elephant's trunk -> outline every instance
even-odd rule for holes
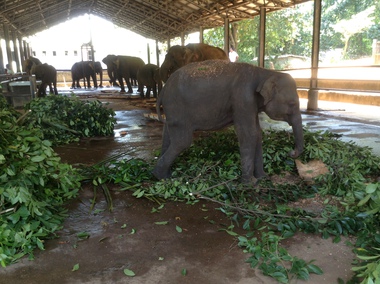
[[[300,114],[298,114],[292,119],[292,123],[291,123],[295,140],[295,149],[289,152],[290,157],[295,158],[302,154],[304,147],[304,140],[302,123],[302,119]]]

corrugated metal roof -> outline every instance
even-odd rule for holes
[[[40,0],[2,0],[0,4],[0,21],[9,26],[10,31],[14,31],[17,35],[29,36],[86,13],[96,15],[112,22],[116,25],[134,32],[148,38],[161,41],[198,31],[202,26],[204,29],[223,26],[226,16],[232,22],[255,17],[260,14],[260,7],[265,7],[267,12],[290,7],[311,0],[221,0],[217,1],[203,0],[192,1],[188,0]],[[0,27],[0,37],[4,37],[3,31]]]

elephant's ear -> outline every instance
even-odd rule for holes
[[[185,47],[184,50],[183,57],[183,61],[185,65],[189,64],[189,63],[198,61],[198,57],[197,53],[192,50],[189,48]]]
[[[265,105],[270,101],[271,101],[275,93],[277,77],[274,75],[271,76],[263,82],[260,83],[256,90],[264,99],[264,105]]]

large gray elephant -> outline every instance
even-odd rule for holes
[[[95,89],[96,88],[98,87],[97,81],[96,74],[100,74],[100,82],[99,87],[103,87],[102,86],[103,74],[103,70],[100,62],[86,61],[82,61],[74,63],[71,69],[72,80],[72,84],[71,89],[77,88],[81,88],[80,83],[79,84],[80,79],[85,79],[85,87],[91,88],[91,85],[90,78],[92,78],[94,85]],[[87,86],[86,83],[86,79],[87,81]]]
[[[55,68],[51,65],[49,65],[45,63],[46,64],[34,65],[33,65],[30,71],[31,73],[35,75],[37,80],[41,80],[41,84],[38,89],[37,97],[42,97],[46,96],[46,87],[49,85],[53,84],[54,90],[54,94],[58,96],[57,85],[57,72]],[[49,91],[52,93],[52,90]]]
[[[131,80],[137,80],[137,73],[139,69],[145,65],[144,61],[139,57],[115,55],[109,55],[102,60],[107,66],[107,71],[109,70],[112,72],[111,75],[118,79],[121,88],[120,92],[125,92],[124,82],[123,79],[125,80],[128,88],[128,93],[133,93],[131,82]],[[142,92],[141,88],[139,87],[138,92]]]
[[[190,43],[189,45],[183,46],[176,45],[171,47],[166,54],[165,59],[161,66],[160,71],[160,76],[162,81],[166,82],[169,77],[173,72],[182,67],[192,62],[197,62],[214,59],[219,59],[229,61],[229,59],[225,51],[220,48],[201,43]]]
[[[304,142],[299,102],[295,81],[290,75],[258,67],[245,63],[232,63],[220,60],[209,60],[204,62],[192,63],[183,67],[171,75],[163,88],[157,102],[157,113],[160,118],[160,106],[162,105],[166,118],[164,129],[161,155],[152,173],[159,179],[171,177],[170,166],[180,153],[191,145],[193,132],[197,130],[217,130],[234,123],[240,147],[242,174],[242,182],[247,183],[264,176],[262,149],[262,135],[259,120],[258,113],[263,111],[272,119],[285,121],[292,126],[295,142],[295,149],[289,153],[291,157],[296,158],[303,152]]]
[[[147,87],[147,91],[145,96],[146,98],[150,98],[150,93],[152,89],[154,98],[157,98],[157,94],[162,90],[162,82],[159,75],[159,68],[157,65],[153,64],[147,64],[142,67],[139,70],[137,74],[137,78],[138,84],[139,84],[142,91],[140,94],[143,99],[144,97],[143,87],[145,86]],[[158,89],[158,93],[157,93],[157,89]]]

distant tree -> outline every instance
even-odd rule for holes
[[[219,27],[217,28],[209,29],[204,31],[203,39],[204,43],[224,49],[224,27]]]
[[[365,10],[356,14],[355,14],[348,19],[343,19],[337,22],[333,27],[335,31],[342,34],[344,42],[344,47],[342,57],[345,59],[348,48],[350,38],[354,35],[360,33],[364,30],[368,29],[373,25],[374,16],[370,16],[375,11],[375,6],[371,6]]]
[[[339,48],[344,49],[346,43],[347,43],[345,51],[346,57],[353,58],[371,54],[373,38],[380,40],[380,0],[324,0],[322,3],[322,15],[321,24],[320,47],[321,52],[333,50]],[[297,5],[293,8],[288,8],[267,14],[266,33],[266,44],[265,48],[266,56],[273,57],[284,54],[290,54],[310,57],[312,45],[313,5],[312,1]],[[235,24],[236,26],[236,38],[238,49],[239,61],[252,62],[253,58],[258,57],[259,35],[259,16],[249,20],[243,20]],[[223,48],[224,44],[224,36],[223,27],[207,30],[204,34],[204,38],[205,42]],[[369,7],[376,7],[370,16],[375,18],[370,24],[361,12],[366,11]],[[350,27],[338,33],[336,29],[345,27],[344,23]],[[365,29],[357,29],[363,23],[367,24]],[[345,32],[344,38],[348,37],[349,45],[347,40],[342,41],[342,36]],[[353,25],[354,20],[349,19],[357,19]]]

